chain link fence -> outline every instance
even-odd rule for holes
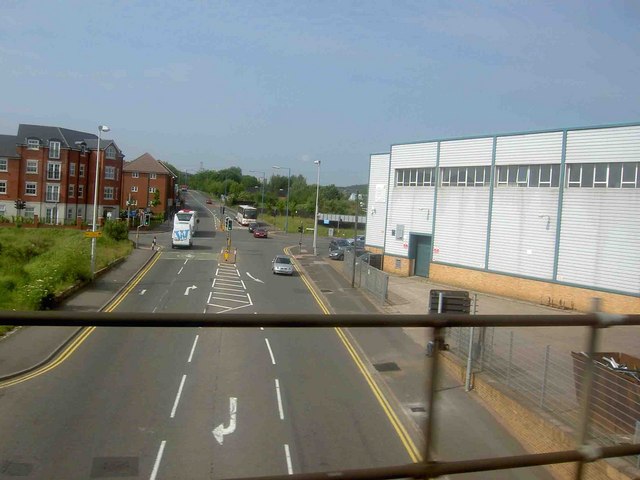
[[[388,274],[357,259],[355,263],[355,277],[354,274],[354,254],[353,250],[346,250],[344,254],[343,269],[343,273],[347,279],[353,280],[354,286],[360,288],[368,290],[383,306],[388,296]]]

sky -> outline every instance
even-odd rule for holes
[[[58,1],[2,0],[0,19],[0,133],[15,134],[19,123],[51,125],[96,133],[98,124],[109,125],[110,135],[131,161],[146,152],[192,173],[201,168],[217,170],[233,166],[271,176],[274,165],[290,168],[292,176],[302,174],[315,185],[317,171],[314,161],[321,160],[320,183],[342,186],[368,183],[369,154],[389,151],[392,144],[465,136],[583,126],[640,122],[640,1],[596,1],[356,1],[142,1]]]

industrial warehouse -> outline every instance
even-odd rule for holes
[[[488,135],[391,145],[390,153],[370,155],[366,245],[368,250],[384,255],[383,269],[389,273],[428,277],[431,281],[573,310],[588,311],[595,296],[602,300],[602,310],[610,312],[640,313],[640,124],[629,124]]]

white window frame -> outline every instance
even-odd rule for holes
[[[115,167],[113,166],[105,166],[105,171],[104,176],[105,180],[115,180]]]
[[[32,182],[29,181],[25,182],[25,195],[33,196],[37,196],[38,186],[38,182]],[[30,187],[32,187],[33,193],[29,193]]]
[[[155,187],[149,187],[148,193],[155,193],[156,189]]]
[[[138,186],[134,185],[132,185],[131,188],[131,192],[138,192]]]
[[[47,180],[60,180],[62,175],[61,174],[62,166],[61,162],[55,161],[47,161]]]
[[[155,173],[150,173],[150,179],[157,179],[157,174]]]
[[[78,185],[77,194],[78,198],[84,198],[84,185]]]
[[[115,159],[116,157],[116,150],[114,146],[112,145],[110,145],[106,148],[105,153],[105,158],[108,159]]]
[[[67,211],[67,219],[69,220],[73,219],[73,208],[68,208]]]
[[[451,174],[451,169],[446,167],[442,167],[441,170],[441,186],[451,186],[450,182]]]
[[[68,189],[68,197],[72,198],[75,197],[75,184],[69,184]]]
[[[114,200],[114,188],[112,187],[106,186],[108,187],[104,187],[103,198],[105,200]]]
[[[133,172],[132,173],[132,178],[139,178],[139,172],[135,171]]]
[[[46,186],[45,202],[59,202],[60,198],[60,184],[54,184],[48,183]]]
[[[594,169],[594,174],[593,179],[594,177],[593,187],[596,188],[606,188],[608,187],[609,177],[609,164],[600,164],[596,163]],[[597,180],[596,177],[599,165],[606,165],[606,169],[605,178],[604,180]]]
[[[75,162],[71,162],[70,164],[69,162],[69,175],[73,177],[77,176],[76,175],[76,164]]]
[[[0,158],[0,172],[7,172],[8,170],[8,158]]]
[[[467,186],[467,184],[468,172],[466,167],[458,167],[457,175],[457,179],[456,186]],[[464,180],[462,181],[460,180],[461,176],[461,173],[464,173]]]
[[[639,164],[635,163],[624,162],[622,165],[621,184],[621,188],[635,188],[638,184],[638,176]],[[625,182],[624,177],[625,170],[634,170],[634,178],[633,182],[628,180]]]
[[[4,205],[0,205],[0,217],[5,217],[6,215],[6,206]]]
[[[27,160],[26,169],[26,174],[38,174],[38,172],[39,160],[29,159]]]
[[[49,158],[54,159],[59,159],[60,157],[61,142],[59,141],[49,141]]]
[[[85,169],[86,171],[85,164],[80,163],[82,164],[79,164],[79,176],[80,178],[84,178],[85,176]]]
[[[36,139],[27,139],[27,149],[30,150],[39,150],[40,148],[40,140]]]
[[[529,185],[529,176],[530,174],[529,169],[529,165],[518,165],[517,167],[516,178],[516,186],[521,187],[528,187]],[[524,180],[521,179],[521,173],[524,173]]]
[[[34,218],[35,214],[35,207],[33,206],[25,206],[25,207],[23,211],[23,217],[26,218]]]
[[[0,194],[2,195],[6,195],[8,190],[8,181],[6,180],[0,180]]]

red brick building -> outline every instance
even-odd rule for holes
[[[20,124],[17,135],[0,135],[0,216],[10,218],[19,215],[29,218],[38,217],[41,222],[53,224],[76,223],[78,216],[85,222],[90,221],[93,216],[95,173],[98,145],[98,135],[58,127]],[[100,143],[101,158],[99,175],[98,208],[98,217],[115,218],[119,216],[124,155],[112,140],[102,139]],[[25,202],[25,208],[18,213],[15,204],[17,198]]]
[[[177,177],[162,162],[157,160],[150,153],[145,153],[131,162],[126,162],[123,168],[123,193],[120,206],[124,209],[130,208],[131,210],[148,209],[155,215],[162,214],[165,218],[174,211],[176,194],[175,181]]]

